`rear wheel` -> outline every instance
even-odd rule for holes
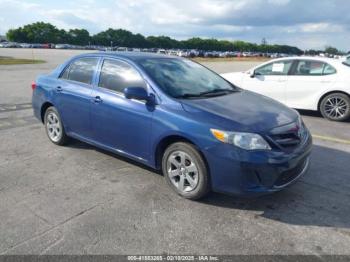
[[[162,161],[162,170],[165,178],[170,187],[183,197],[189,199],[195,200],[204,197],[209,191],[209,178],[208,171],[203,158],[198,151],[192,144],[182,142],[178,142],[169,146],[164,153]]]
[[[324,117],[330,120],[337,121],[344,121],[350,118],[350,97],[342,93],[334,93],[329,95],[328,95],[322,99],[320,106],[320,111],[323,117]]]
[[[66,134],[59,114],[55,107],[48,107],[45,113],[44,120],[45,127],[48,138],[49,137],[50,141],[57,145],[63,145],[67,143],[68,142],[68,138]]]

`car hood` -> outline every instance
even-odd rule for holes
[[[239,91],[228,95],[202,99],[180,100],[185,111],[195,115],[197,120],[206,121],[208,124],[217,125],[212,128],[229,128],[234,131],[253,132],[262,132],[267,131],[276,127],[288,124],[297,120],[298,114],[295,110],[291,109],[280,103],[270,98],[245,90]]]

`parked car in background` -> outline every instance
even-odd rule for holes
[[[177,56],[178,51],[176,50],[169,50],[168,55],[175,56]]]
[[[0,45],[0,47],[5,48],[21,48],[20,44],[15,42],[2,42]]]
[[[156,52],[159,54],[167,54],[166,50],[164,49],[160,49]]]
[[[32,48],[39,48],[37,49],[42,48],[43,48],[43,44],[39,44],[35,43],[36,44],[32,44]]]
[[[344,121],[350,118],[350,68],[349,63],[334,59],[315,57],[291,57],[272,60],[244,72],[222,74],[223,77],[232,83],[240,87],[272,98],[283,103],[292,108],[319,111],[326,119],[337,121]]]
[[[32,44],[22,43],[20,44],[21,48],[32,48]]]
[[[295,181],[308,170],[312,139],[298,112],[270,99],[251,92],[237,88],[210,70],[190,60],[177,57],[137,52],[106,53],[86,54],[74,57],[60,66],[50,74],[38,77],[32,86],[33,92],[32,104],[35,116],[44,123],[48,138],[57,145],[62,145],[68,142],[68,137],[72,137],[110,151],[130,158],[156,169],[161,169],[170,187],[183,197],[190,199],[202,198],[209,190],[240,195],[260,195],[281,190]]]
[[[57,49],[70,49],[71,46],[67,44],[56,44],[54,48]]]
[[[189,57],[189,52],[186,50],[179,50],[177,53],[178,56],[181,57]]]

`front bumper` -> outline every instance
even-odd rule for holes
[[[212,191],[243,196],[257,196],[274,192],[281,190],[293,183],[306,173],[309,167],[310,159],[310,155],[312,147],[312,138],[308,131],[300,144],[293,152],[273,151],[248,151],[237,148],[227,144],[220,144],[212,148],[208,148],[204,153],[208,161],[211,178]]]

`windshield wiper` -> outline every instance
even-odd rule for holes
[[[211,97],[225,95],[229,93],[237,92],[239,90],[229,89],[216,89],[208,91],[207,91],[195,94],[190,93],[186,93],[178,96],[175,97],[177,98],[190,98],[207,97]]]
[[[225,95],[229,93],[237,92],[237,90],[231,89],[214,89],[212,90],[200,93],[199,96],[202,97],[207,97],[216,96]]]
[[[200,93],[198,94],[184,93],[186,94],[179,95],[174,98],[191,98],[200,97],[201,95]]]

